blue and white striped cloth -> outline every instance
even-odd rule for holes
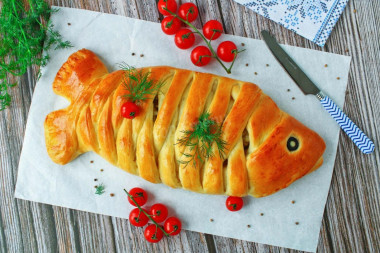
[[[332,30],[343,11],[348,1],[349,0],[234,0],[259,14],[276,22],[304,37],[323,47],[327,40]]]

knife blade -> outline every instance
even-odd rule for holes
[[[267,46],[272,53],[281,65],[305,95],[311,94],[316,96],[320,101],[322,105],[330,114],[356,145],[363,153],[368,154],[372,153],[374,150],[374,145],[372,141],[354,124],[350,118],[345,115],[341,109],[326,95],[317,87],[278,43],[274,37],[273,38],[268,31],[264,30],[261,33]]]

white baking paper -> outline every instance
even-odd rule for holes
[[[189,58],[190,50],[178,50],[174,44],[173,36],[167,36],[161,32],[160,24],[120,16],[62,7],[59,12],[52,16],[53,24],[66,39],[72,42],[74,48],[50,52],[52,58],[48,65],[42,69],[42,76],[36,86],[29,114],[19,166],[17,184],[15,194],[17,198],[117,217],[127,218],[132,206],[128,204],[123,188],[129,189],[138,186],[148,190],[150,199],[148,205],[159,202],[165,203],[170,209],[170,215],[178,216],[182,220],[184,229],[261,243],[314,252],[316,250],[322,218],[331,180],[339,135],[339,127],[323,108],[314,96],[305,96],[277,62],[267,48],[263,41],[228,35],[223,35],[215,44],[223,40],[232,40],[241,48],[247,49],[238,59],[231,75],[227,75],[216,62],[204,68],[199,68],[192,65]],[[45,146],[43,123],[47,114],[68,104],[64,99],[55,95],[52,90],[52,83],[58,70],[70,55],[81,48],[86,48],[95,52],[105,63],[110,71],[117,69],[117,64],[123,62],[138,67],[158,65],[166,65],[217,74],[256,83],[283,109],[320,134],[327,144],[323,166],[316,171],[293,183],[290,187],[268,197],[258,199],[251,197],[244,197],[245,206],[241,211],[232,213],[225,208],[225,196],[204,195],[179,189],[173,189],[161,184],[152,184],[112,166],[95,153],[84,154],[72,162],[64,166],[57,165],[49,159]],[[341,107],[343,106],[350,62],[350,57],[338,55],[289,46],[284,47],[314,82]],[[96,183],[104,183],[106,194],[96,196],[94,187]],[[110,197],[109,193],[114,193],[115,197]]]

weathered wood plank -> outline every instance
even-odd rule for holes
[[[99,251],[116,252],[203,252],[214,249],[218,252],[296,252],[292,250],[186,231],[176,238],[166,239],[155,245],[148,244],[143,237],[143,230],[132,226],[126,220],[18,200],[13,198],[18,162],[22,145],[27,115],[35,83],[36,70],[31,68],[27,75],[21,78],[18,86],[12,89],[14,99],[13,106],[0,114],[0,251],[9,252],[95,252]],[[270,29],[281,43],[353,56],[346,100],[345,111],[377,144],[379,143],[380,81],[380,15],[380,2],[367,0],[351,0],[331,36],[326,46],[322,49],[301,37],[275,23],[256,14],[231,0],[189,0],[181,2],[192,2],[198,4],[200,11],[200,19],[194,23],[199,27],[209,19],[217,19],[223,22],[226,33],[259,39],[261,29]],[[380,252],[380,182],[379,178],[380,152],[367,156],[362,155],[345,135],[341,134],[335,166],[335,170],[321,230],[318,251],[323,252]],[[50,0],[50,4],[111,13],[157,22],[160,17],[156,9],[156,0]]]

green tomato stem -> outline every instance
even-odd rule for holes
[[[124,189],[125,193],[127,194],[137,207],[140,211],[141,212],[143,212],[156,226],[158,228],[163,232],[165,236],[169,237],[170,236],[158,223],[154,221],[148,213],[143,210],[139,204],[135,201],[133,196],[131,195]]]

